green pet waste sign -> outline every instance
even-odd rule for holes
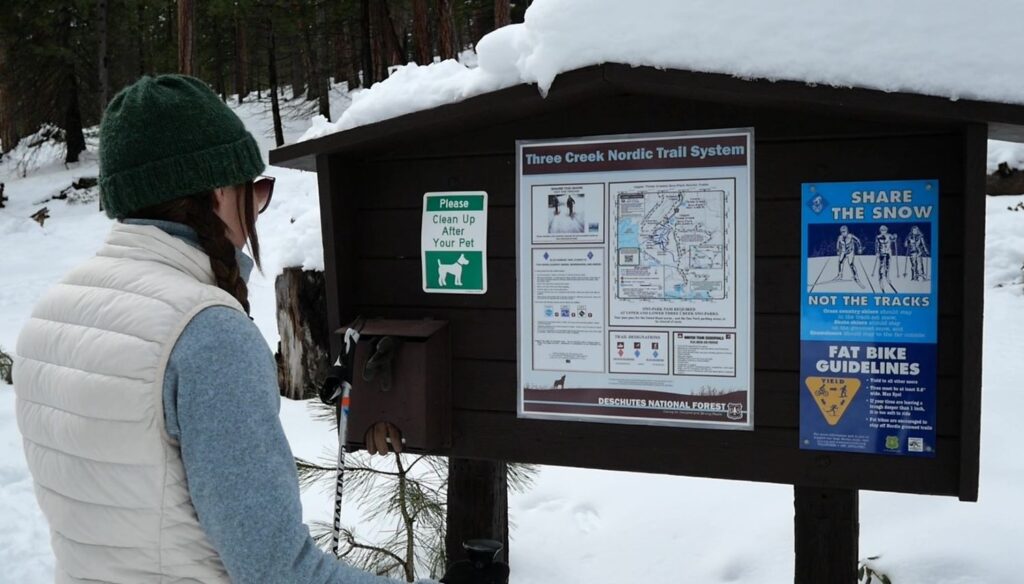
[[[436,192],[424,194],[421,236],[422,275],[423,291],[429,293],[470,294],[484,294],[487,290],[486,242],[487,236],[487,192]]]

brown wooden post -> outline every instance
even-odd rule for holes
[[[448,564],[466,558],[462,543],[471,539],[492,539],[503,543],[503,548],[497,559],[508,562],[508,513],[507,466],[505,462],[450,458],[449,465],[446,549]]]
[[[984,287],[985,219],[986,207],[985,192],[988,127],[981,124],[969,124],[964,135],[964,208],[963,225],[964,241],[963,300],[965,305],[974,309],[965,311],[962,327],[963,349],[963,363],[961,403],[961,441],[959,499],[966,501],[977,501],[979,486],[979,457],[981,434],[981,404],[983,320]]]
[[[854,584],[857,580],[859,525],[859,496],[857,490],[794,486],[795,525],[795,584]]]

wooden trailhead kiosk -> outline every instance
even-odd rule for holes
[[[1024,141],[1024,107],[792,82],[751,81],[715,74],[604,64],[559,75],[546,98],[529,85],[518,86],[276,149],[270,163],[318,172],[330,329],[337,332],[361,315],[384,333],[403,338],[388,402],[383,407],[417,434],[407,447],[452,457],[450,537],[498,537],[506,522],[503,462],[512,461],[791,484],[795,487],[796,582],[805,583],[856,581],[859,489],[952,496],[968,502],[978,498],[987,137]],[[455,231],[445,232],[445,207],[468,212]],[[400,377],[427,400],[404,397]],[[361,395],[357,386],[351,402],[355,419]]]

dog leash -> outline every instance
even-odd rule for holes
[[[332,538],[332,553],[338,558],[340,546],[341,525],[347,432],[355,350],[364,321],[358,317],[346,331],[344,337],[344,349],[328,372],[320,391],[320,398],[324,403],[335,406],[338,431],[338,454],[336,472],[336,483]]]

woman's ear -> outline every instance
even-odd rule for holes
[[[225,188],[221,187],[213,188],[213,208],[218,214],[222,213],[224,209],[228,208],[227,204],[227,199],[229,198],[229,194]]]
[[[237,201],[237,195],[233,186],[213,188],[212,193],[212,204],[214,213],[220,218],[226,228],[226,235],[236,247],[241,247],[245,241],[244,229],[238,216]]]

